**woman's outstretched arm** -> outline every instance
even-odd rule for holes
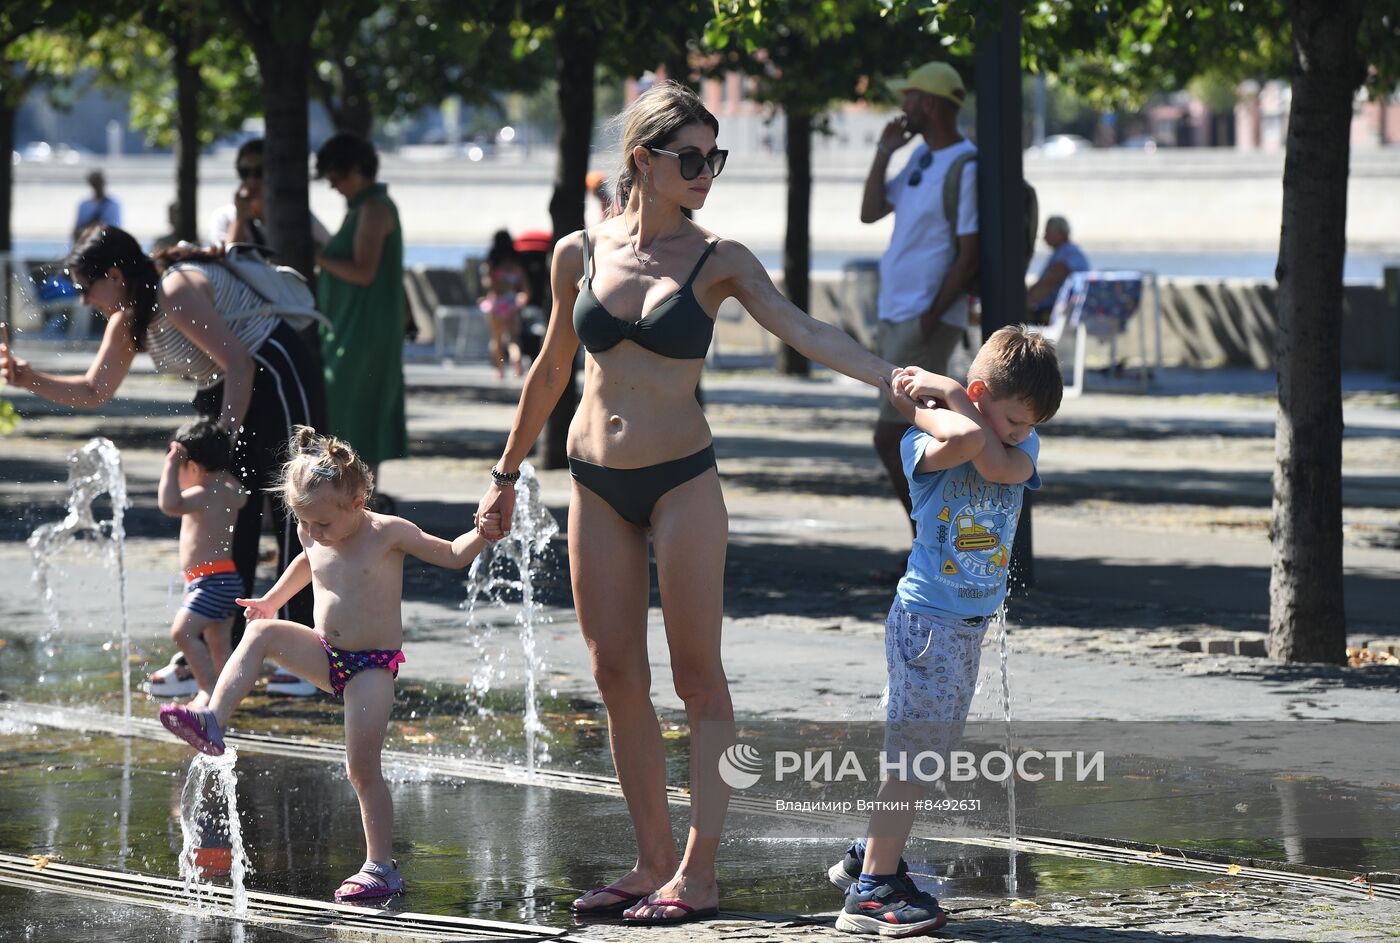
[[[58,376],[34,369],[24,360],[16,356],[8,343],[0,346],[0,372],[7,384],[27,389],[46,400],[70,407],[88,409],[100,407],[110,401],[128,373],[137,351],[130,333],[130,312],[122,311],[108,319],[99,350],[86,372],[80,376]]]
[[[716,259],[729,276],[730,295],[739,301],[761,326],[812,360],[883,390],[888,388],[897,365],[892,365],[867,350],[840,329],[812,317],[795,306],[780,293],[757,258],[741,244],[725,240],[715,251]]]

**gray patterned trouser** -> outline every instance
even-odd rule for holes
[[[898,753],[938,752],[946,761],[949,753],[959,742],[977,685],[981,646],[988,624],[988,619],[937,618],[909,612],[896,599],[887,617],[885,638],[889,685],[886,706],[885,754],[890,757]]]

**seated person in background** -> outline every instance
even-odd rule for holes
[[[1052,216],[1047,219],[1043,240],[1053,250],[1041,272],[1039,279],[1027,292],[1027,311],[1036,323],[1045,324],[1049,322],[1050,313],[1063,283],[1072,273],[1091,270],[1091,266],[1083,251],[1070,241],[1070,226],[1063,216]]]

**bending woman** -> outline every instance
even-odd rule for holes
[[[608,718],[613,758],[636,834],[639,855],[632,871],[574,901],[575,913],[619,913],[633,923],[672,923],[714,914],[718,901],[714,861],[730,793],[716,773],[719,753],[733,742],[733,713],[720,650],[727,520],[708,424],[694,394],[712,337],[715,313],[725,299],[735,297],[760,324],[808,357],[879,388],[895,369],[834,328],[810,318],[781,296],[754,255],[741,244],[718,239],[682,214],[702,207],[727,154],[715,147],[719,124],[690,89],[666,81],[637,98],[624,116],[623,163],[615,186],[618,214],[592,229],[560,239],[552,260],[553,312],[540,356],[528,374],[509,438],[478,513],[501,512],[499,527],[509,531],[514,501],[513,480],[562,391],[580,341],[587,350],[583,394],[568,435],[572,488],[568,532],[574,603]],[[652,703],[646,641],[649,588],[647,534],[653,542],[676,692],[684,702],[693,737],[690,764],[692,819],[684,856],[678,864],[670,827],[663,742]],[[490,540],[493,521],[479,516],[477,525]]]
[[[127,375],[138,351],[149,352],[157,371],[193,380],[197,391],[192,403],[200,414],[213,417],[236,436],[232,468],[251,494],[235,521],[232,543],[233,562],[249,594],[253,590],[265,491],[276,484],[294,425],[324,425],[324,385],[296,331],[284,322],[261,312],[263,300],[217,261],[219,251],[169,249],[149,258],[130,234],[113,226],[95,229],[75,246],[67,262],[69,276],[84,300],[108,320],[99,351],[84,375],[60,377],[37,370],[0,344],[0,368],[7,382],[56,403],[77,408],[98,408],[111,400]],[[295,525],[280,500],[270,501],[279,551],[279,572],[302,551]],[[311,620],[311,594],[308,588],[283,608],[282,619]]]

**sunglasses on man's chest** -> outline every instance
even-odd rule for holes
[[[907,184],[912,187],[920,184],[923,178],[923,173],[928,169],[932,162],[933,156],[931,152],[927,151],[917,160],[917,167],[910,176]]]

